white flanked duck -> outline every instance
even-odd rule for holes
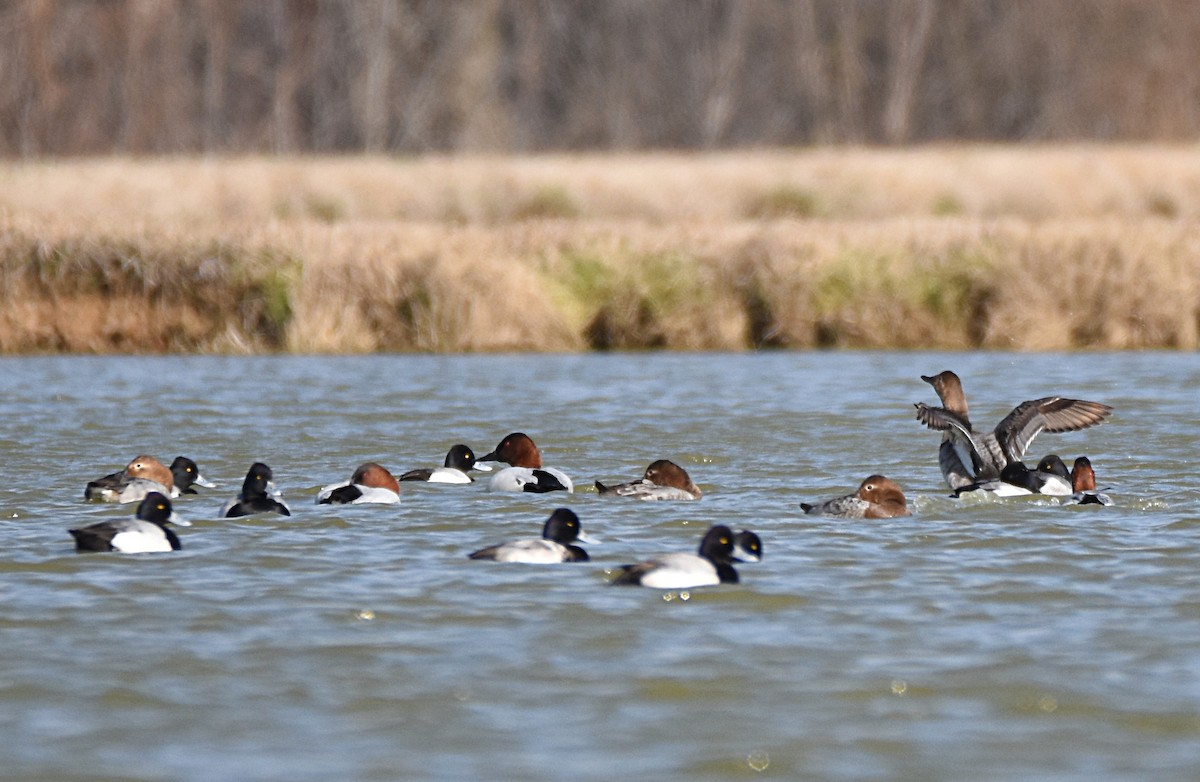
[[[394,504],[400,501],[400,487],[395,477],[383,466],[374,462],[367,462],[357,467],[350,479],[323,487],[316,500],[316,504]]]
[[[138,553],[168,552],[182,549],[177,536],[167,525],[172,523],[188,527],[191,523],[181,519],[173,510],[170,500],[159,492],[150,492],[141,502],[133,518],[106,521],[80,528],[68,530],[75,540],[76,551]]]
[[[472,470],[491,472],[490,466],[478,462],[471,448],[464,444],[456,444],[448,452],[441,468],[419,468],[405,472],[400,476],[399,481],[416,481],[451,484],[470,484],[475,479],[468,473]]]
[[[544,467],[539,449],[529,436],[521,432],[515,432],[506,436],[492,452],[480,458],[480,462],[498,461],[510,465],[498,471],[490,480],[489,487],[491,491],[511,491],[537,493],[544,493],[552,491],[573,492],[573,483],[567,475],[558,469]]]
[[[470,559],[517,563],[532,563],[537,564],[571,562],[587,562],[589,558],[585,550],[575,544],[576,541],[591,543],[598,542],[584,535],[578,516],[568,508],[559,508],[554,511],[544,524],[541,538],[520,539],[481,549],[468,555]]]
[[[610,583],[617,585],[636,585],[661,589],[688,589],[696,587],[739,582],[739,577],[732,564],[734,557],[734,535],[728,526],[716,525],[707,531],[702,540],[697,554],[683,553],[669,553],[653,559],[634,564],[620,566],[617,575]]]

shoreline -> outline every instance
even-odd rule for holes
[[[1190,149],[1080,146],[1057,150],[984,147],[904,150],[823,150],[742,154],[459,159],[233,160],[98,160],[0,164],[0,298],[0,354],[574,352],[597,350],[897,349],[1059,351],[1200,348],[1200,241],[1193,226],[1200,209],[1200,167]],[[1082,165],[1098,185],[1081,190]]]

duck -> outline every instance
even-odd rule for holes
[[[171,501],[161,492],[150,492],[141,501],[133,518],[106,521],[75,529],[68,530],[75,540],[76,550],[80,552],[101,552],[144,553],[176,551],[181,549],[181,543],[176,535],[167,525],[172,523],[182,526],[191,526],[190,522],[183,520],[173,511]]]
[[[696,500],[702,498],[702,492],[692,481],[687,471],[670,460],[660,459],[649,464],[642,477],[633,481],[610,486],[603,484],[599,480],[595,481],[595,487],[598,494],[608,496],[629,497],[641,500]]]
[[[734,535],[733,558],[737,562],[752,563],[761,562],[763,557],[762,541],[757,534],[749,530],[741,530]]]
[[[1073,492],[1071,475],[1061,458],[1055,454],[1050,454],[1041,459],[1036,468],[1035,474],[1037,482],[1037,493],[1054,496],[1068,496]]]
[[[484,472],[490,472],[492,467],[478,462],[471,448],[464,444],[455,444],[445,456],[444,466],[439,468],[419,468],[405,472],[400,476],[399,481],[418,481],[451,484],[470,484],[475,479],[467,473],[472,469]]]
[[[817,504],[801,503],[801,507],[805,514],[845,518],[871,518],[875,519],[890,518],[909,515],[905,497],[902,490],[896,482],[882,475],[875,474],[866,478],[854,493],[829,500]]]
[[[520,539],[481,549],[468,555],[472,560],[490,560],[501,562],[537,564],[571,562],[587,562],[590,558],[585,550],[573,543],[577,541],[594,543],[598,542],[584,535],[578,515],[568,508],[557,508],[548,518],[544,524],[541,538]]]
[[[1056,496],[1066,496],[1072,493],[1070,475],[1060,457],[1052,454],[1043,458],[1032,471],[1020,460],[1009,462],[1001,471],[999,478],[979,481],[955,489],[952,496],[958,498],[969,492],[980,490],[1003,497],[1027,496],[1037,494]]]
[[[1001,497],[1027,496],[1038,493],[1039,482],[1036,472],[1031,470],[1021,461],[1013,461],[1004,466],[999,477],[977,480],[954,489],[951,497],[960,498],[972,492],[980,492]]]
[[[175,485],[173,473],[162,462],[152,455],[143,454],[136,457],[122,470],[102,477],[87,484],[84,495],[86,499],[104,502],[123,503],[139,502],[152,492],[158,492],[170,498],[178,497],[180,492]]]
[[[933,376],[921,376],[938,394],[943,407],[932,407],[915,402],[918,420],[929,428],[943,433],[939,451],[939,465],[948,486],[953,490],[972,484],[1000,478],[1001,470],[1011,462],[1020,461],[1035,437],[1043,430],[1054,433],[1080,430],[1100,423],[1112,413],[1113,407],[1101,403],[1053,396],[1023,402],[1012,410],[990,433],[976,432],[969,421],[967,403],[960,378],[952,371],[947,370]]]
[[[734,535],[728,526],[718,524],[710,528],[702,538],[697,554],[681,553],[670,553],[639,563],[620,566],[616,576],[610,583],[616,585],[637,585],[660,589],[685,589],[729,583],[738,583],[739,577],[732,564],[734,556]]]
[[[497,461],[511,465],[497,471],[488,484],[491,491],[512,491],[538,493],[557,491],[573,492],[573,483],[565,473],[554,468],[543,467],[541,454],[533,440],[525,433],[515,432],[506,436],[493,451],[477,460],[481,462]]]
[[[250,467],[244,480],[242,491],[233,499],[224,504],[220,512],[221,517],[227,518],[238,517],[262,513],[276,513],[286,516],[291,516],[290,508],[277,496],[273,482],[273,472],[269,466],[261,462],[256,462]]]
[[[350,479],[323,487],[316,498],[316,504],[393,504],[400,501],[400,487],[395,477],[383,466],[374,462],[367,462],[357,467]]]
[[[1071,472],[1071,476],[1073,492],[1065,504],[1096,504],[1106,506],[1112,505],[1113,501],[1110,496],[1096,488],[1095,474],[1089,458],[1085,456],[1075,458]]]
[[[194,495],[199,494],[191,486],[196,485],[206,488],[216,488],[215,484],[203,477],[195,461],[185,456],[176,456],[169,468],[172,474],[174,483],[181,495]]]

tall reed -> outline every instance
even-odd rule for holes
[[[0,165],[0,352],[304,352],[810,348],[1195,349],[1200,343],[1200,240],[1191,224],[1200,211],[1200,159],[1191,148],[1074,147],[1018,149],[957,147],[900,151],[826,150],[685,156],[276,160],[89,160]]]

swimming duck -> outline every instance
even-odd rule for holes
[[[975,431],[969,421],[967,404],[960,379],[954,372],[946,370],[935,376],[920,376],[937,391],[943,407],[930,407],[922,403],[916,403],[917,419],[931,429],[944,432],[939,449],[939,462],[944,478],[951,489],[998,478],[1006,464],[1021,460],[1032,441],[1041,431],[1056,432],[1074,431],[1095,425],[1111,414],[1113,408],[1100,403],[1052,396],[1023,402],[1015,408],[989,434]]]
[[[480,462],[497,461],[511,465],[500,470],[490,479],[489,488],[493,491],[515,491],[541,493],[559,490],[573,492],[573,484],[566,474],[554,468],[543,467],[540,451],[529,436],[518,431],[506,436],[492,452],[480,458]]]
[[[666,459],[661,459],[649,464],[642,478],[630,482],[609,486],[595,480],[595,488],[600,495],[630,497],[641,500],[693,500],[701,498],[703,492],[693,483],[685,469]]]
[[[898,485],[892,480],[884,476],[876,474],[865,479],[854,493],[816,504],[801,503],[801,508],[806,514],[846,518],[890,518],[909,515],[904,494]]]
[[[222,507],[220,515],[226,518],[237,517],[263,513],[276,513],[287,516],[291,515],[289,508],[281,499],[277,498],[273,483],[273,472],[269,466],[257,461],[250,467],[244,480],[242,490],[237,497],[229,501]]]
[[[179,496],[179,489],[175,486],[173,472],[153,456],[145,454],[136,457],[122,470],[90,482],[85,486],[85,498],[103,502],[126,503],[142,501],[150,492],[157,492],[172,498]]]
[[[141,501],[134,518],[107,521],[68,531],[74,537],[77,551],[139,553],[162,552],[182,549],[178,536],[166,525],[173,523],[183,526],[190,526],[190,522],[181,519],[173,512],[170,500],[160,492],[151,492]]]
[[[198,493],[191,486],[196,485],[207,488],[215,488],[215,484],[209,481],[202,476],[195,461],[185,456],[177,456],[173,461],[170,468],[175,486],[179,491],[181,495]]]
[[[1097,504],[1107,506],[1114,504],[1110,496],[1097,489],[1094,471],[1088,457],[1082,456],[1076,459],[1073,465],[1071,475],[1073,492],[1066,504]]]
[[[465,484],[473,482],[474,478],[467,473],[473,469],[489,473],[492,467],[478,463],[472,450],[464,444],[455,444],[445,456],[444,466],[439,468],[421,468],[408,471],[400,476],[399,481],[421,481],[434,483]]]
[[[385,467],[373,462],[368,462],[359,466],[348,480],[326,486],[320,491],[316,500],[316,504],[391,504],[399,502],[400,487],[396,479]]]
[[[715,525],[706,532],[700,544],[698,554],[672,553],[639,563],[620,566],[618,574],[610,583],[620,585],[637,585],[661,589],[689,589],[695,587],[739,582],[738,574],[732,565],[734,553],[734,536],[730,528],[724,525]]]
[[[575,541],[596,542],[584,535],[577,515],[568,508],[559,508],[554,511],[544,524],[541,538],[520,539],[478,550],[469,555],[470,559],[520,563],[540,563],[585,562],[589,560],[588,554],[579,546],[573,545]]]
[[[761,562],[763,557],[762,543],[760,537],[755,533],[749,530],[743,530],[736,533],[734,537],[733,556],[734,561],[743,562]]]
[[[1041,460],[1034,470],[1029,470],[1022,461],[1012,461],[1005,465],[997,479],[989,479],[972,483],[955,489],[952,496],[959,497],[969,492],[980,490],[1002,497],[1025,496],[1036,494],[1043,494],[1055,496],[1065,496],[1071,494],[1070,476],[1065,465],[1057,455],[1049,455]]]

